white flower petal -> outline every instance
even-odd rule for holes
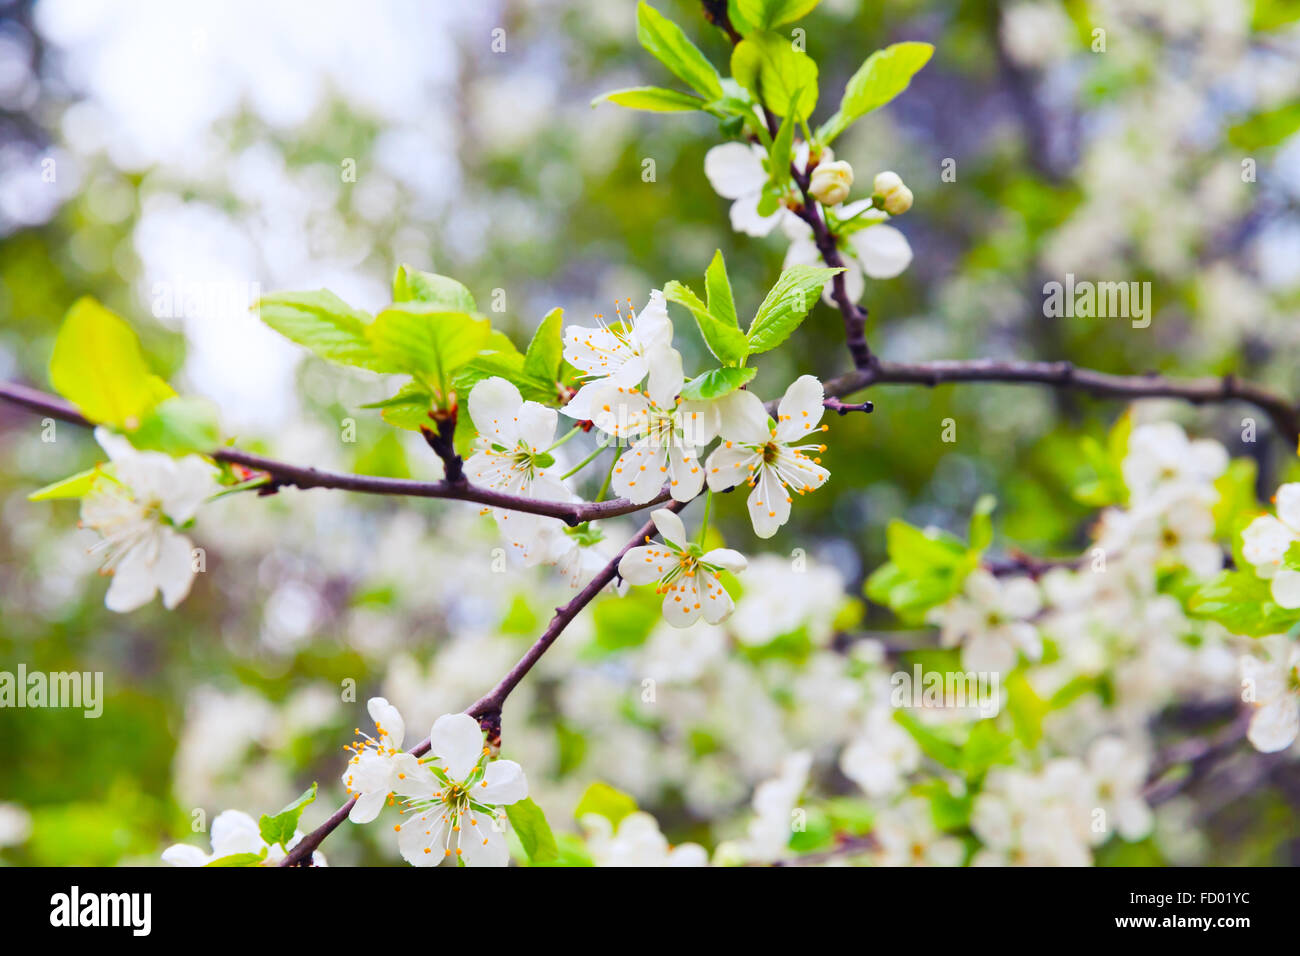
[[[611,482],[615,493],[637,504],[643,504],[653,499],[661,491],[667,475],[667,449],[658,444],[643,440],[624,451],[615,464]]]
[[[724,198],[734,199],[759,193],[767,180],[762,151],[748,144],[736,142],[730,142],[712,147],[706,154],[704,164],[705,174],[715,192]]]
[[[508,448],[514,448],[518,438],[517,414],[523,401],[518,388],[504,378],[493,376],[480,381],[471,389],[468,399],[469,414],[477,432],[489,440]]]
[[[388,739],[384,742],[387,747],[400,748],[404,740],[405,732],[404,721],[396,707],[391,704],[384,697],[372,697],[367,702],[367,711],[377,728],[382,728],[383,734]]]
[[[493,827],[491,819],[478,817],[476,822],[462,820],[462,829],[460,847],[466,865],[472,867],[506,867],[509,861],[509,849],[504,834],[499,832]]]
[[[483,750],[483,735],[478,721],[466,714],[445,714],[436,720],[430,733],[431,752],[442,761],[447,774],[454,781],[464,781],[479,761]]]
[[[511,760],[499,760],[489,763],[486,768],[483,781],[473,789],[473,799],[483,804],[494,806],[504,806],[512,804],[528,796],[528,786],[525,774],[519,764]]]
[[[688,542],[686,531],[683,523],[678,515],[669,509],[659,509],[652,512],[651,517],[658,531],[663,538],[679,546],[685,546]]]
[[[183,844],[176,844],[166,849],[161,856],[163,861],[173,866],[184,867],[201,867],[206,865],[210,858],[199,848]]]
[[[669,570],[670,562],[675,563],[675,556],[664,546],[648,545],[634,548],[625,553],[620,560],[618,571],[624,580],[633,585],[644,585],[660,579]]]
[[[558,418],[557,410],[532,401],[522,402],[517,414],[517,434],[519,439],[535,451],[541,451],[549,447],[554,441]]]
[[[1281,607],[1289,609],[1300,608],[1300,572],[1284,568],[1277,571],[1276,575],[1272,578],[1270,590],[1273,598]]]
[[[850,242],[856,253],[863,272],[869,277],[875,279],[889,279],[901,274],[912,261],[913,253],[905,235],[891,225],[878,224],[860,230],[850,235]]]
[[[1254,747],[1261,752],[1272,753],[1286,749],[1294,742],[1300,730],[1300,705],[1295,696],[1288,694],[1270,701],[1261,706],[1251,718],[1247,736]]]
[[[777,427],[777,439],[787,443],[806,438],[819,424],[824,412],[824,392],[821,382],[812,375],[803,375],[796,379],[787,389],[778,406]]]

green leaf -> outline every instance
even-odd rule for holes
[[[420,302],[407,302],[393,305],[381,312],[366,330],[375,354],[398,370],[408,373],[429,387],[440,406],[449,407],[451,403],[452,377],[454,372],[475,358],[488,343],[491,335],[490,322],[485,318],[475,318],[463,312],[447,311]]]
[[[1217,621],[1234,634],[1258,637],[1287,631],[1291,625],[1300,620],[1300,611],[1282,608],[1274,602],[1268,580],[1259,578],[1253,570],[1243,571],[1224,571],[1198,589],[1188,601],[1188,609],[1195,616]]]
[[[360,407],[380,409],[383,420],[394,427],[415,431],[434,426],[429,414],[433,410],[434,396],[428,388],[417,382],[408,382],[395,395],[382,401],[367,404]]]
[[[333,293],[323,289],[315,291],[278,293],[261,298],[256,307],[262,321],[280,334],[327,360],[380,372],[395,372],[393,365],[375,356],[365,332],[371,319],[368,313],[353,308]]]
[[[721,251],[716,249],[714,257],[705,273],[707,309],[711,314],[734,326],[739,327],[732,289],[729,280]]]
[[[633,797],[607,784],[600,782],[594,782],[587,789],[575,809],[575,818],[580,818],[588,814],[595,814],[605,817],[615,827],[626,817],[637,810],[637,804]]]
[[[1248,151],[1273,147],[1288,139],[1300,129],[1300,99],[1281,106],[1254,114],[1247,119],[1229,128],[1227,134],[1229,142],[1240,149]]]
[[[205,866],[222,868],[227,867],[241,867],[260,866],[265,860],[268,854],[265,848],[257,854],[251,853],[242,853],[232,854],[215,859],[205,864]]]
[[[163,401],[148,414],[137,430],[127,436],[137,449],[160,451],[173,456],[210,452],[222,443],[215,408],[208,400],[195,397],[183,397],[177,396]]]
[[[485,378],[500,377],[515,384],[524,399],[555,406],[559,403],[560,398],[556,380],[543,378],[528,374],[525,369],[526,357],[516,352],[491,352],[482,353],[458,370],[453,377],[453,387],[458,395],[467,396],[474,386]]]
[[[523,370],[526,374],[543,382],[550,383],[554,392],[554,385],[560,380],[563,357],[563,309],[558,307],[551,310],[543,319],[528,346],[523,365]]]
[[[797,265],[783,272],[764,300],[750,325],[746,336],[749,353],[767,352],[783,343],[805,318],[817,299],[824,284],[843,269],[818,267],[809,265]]]
[[[930,799],[931,815],[936,827],[944,832],[964,829],[968,826],[974,795],[968,790],[959,796],[953,793],[948,782],[938,779],[932,779],[917,785],[914,789],[915,794]]]
[[[507,815],[531,863],[547,863],[559,859],[559,852],[555,838],[541,808],[531,798],[525,798],[505,807]]]
[[[792,113],[785,116],[769,148],[768,165],[770,193],[783,192],[790,178],[790,169],[793,147],[793,140],[797,117]],[[796,101],[801,94],[798,90],[795,95]]]
[[[969,524],[969,536],[970,550],[978,556],[984,552],[992,542],[993,530],[991,516],[997,504],[996,497],[987,494],[981,496],[977,501]]]
[[[47,485],[31,493],[26,497],[30,501],[42,501],[47,500],[84,497],[102,475],[101,470],[97,467],[79,473]]]
[[[314,802],[317,794],[317,785],[314,781],[301,795],[273,816],[264,814],[259,819],[259,832],[266,843],[273,846],[279,844],[286,848],[296,832],[299,820],[305,807]]]
[[[672,280],[664,286],[664,295],[667,300],[686,307],[695,318],[706,344],[714,355],[725,365],[741,365],[749,352],[749,344],[744,333],[737,327],[714,315],[695,293],[679,282]]]
[[[753,379],[757,373],[757,368],[748,368],[725,367],[709,370],[697,376],[685,384],[680,395],[684,400],[710,400],[722,397],[739,389]]]
[[[927,532],[896,519],[887,526],[886,543],[891,561],[880,567],[868,578],[864,590],[869,599],[889,607],[905,620],[920,620],[928,609],[944,602],[960,591],[966,577],[978,565],[978,553],[969,550],[956,537],[940,532]]]
[[[1253,516],[1258,506],[1255,491],[1257,465],[1251,458],[1239,458],[1231,461],[1228,468],[1214,483],[1218,498],[1212,509],[1216,524],[1216,537],[1227,538],[1233,535],[1241,518],[1247,514]]]
[[[736,6],[744,18],[758,28],[766,29],[799,19],[805,16],[817,6],[820,0],[736,0]]]
[[[614,90],[592,100],[593,107],[605,101],[628,108],[656,112],[672,112],[701,110],[707,105],[707,101],[695,95],[659,87],[645,86]]]
[[[928,43],[908,41],[891,45],[872,54],[847,83],[839,108],[817,132],[817,139],[827,145],[860,117],[892,100],[906,89],[911,79],[931,58],[934,47]]]
[[[994,764],[1008,763],[1014,738],[999,730],[993,720],[982,720],[975,723],[967,740],[961,751],[960,769],[969,779],[981,778]]]
[[[442,275],[416,270],[406,265],[400,265],[395,273],[393,285],[393,298],[395,303],[418,302],[436,306],[441,310],[472,313],[477,311],[474,297],[466,287],[458,281]]]
[[[658,59],[676,76],[707,99],[712,100],[722,96],[723,91],[720,77],[716,69],[693,43],[688,39],[680,28],[642,0],[637,7],[637,36],[641,46]]]
[[[1022,672],[1016,672],[1005,679],[1007,709],[1010,714],[1016,737],[1027,747],[1035,747],[1042,738],[1042,722],[1051,707],[1032,688],[1028,680]]]
[[[946,533],[938,531],[925,531],[898,519],[892,519],[886,528],[886,543],[890,559],[911,576],[919,576],[933,572],[951,569],[967,560],[967,550],[958,539]]]
[[[153,407],[176,393],[165,382],[150,372],[135,333],[125,321],[93,299],[86,296],[74,303],[64,319],[57,336],[49,369],[51,382],[55,390],[79,409],[84,416],[94,422],[111,424],[128,431],[134,429]]]
[[[943,737],[940,732],[923,723],[906,709],[899,709],[894,712],[895,720],[907,730],[927,756],[950,769],[958,769],[961,765],[962,757],[961,750],[954,744]]]
[[[734,48],[731,59],[732,76],[772,112],[783,117],[790,113],[805,119],[815,110],[818,96],[817,80],[818,70],[816,63],[805,52],[795,49],[791,40],[779,34],[758,32],[746,37]]]

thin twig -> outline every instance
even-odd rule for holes
[[[479,720],[494,745],[499,745],[502,708],[508,696],[558,638],[567,626],[617,575],[619,562],[628,551],[657,532],[652,520],[644,525],[572,600],[557,609],[546,629],[508,673],[486,694],[464,711]],[[342,823],[355,800],[344,804],[322,824],[305,837],[281,862],[281,866],[301,865],[310,859],[312,853],[328,835]],[[419,757],[428,751],[430,743],[427,738],[409,751]],[[685,503],[674,501],[665,507],[675,512],[685,507]]]

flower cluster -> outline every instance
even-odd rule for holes
[[[466,714],[445,714],[435,721],[429,736],[429,757],[419,757],[400,750],[405,725],[398,711],[383,698],[372,698],[367,704],[378,734],[376,738],[358,731],[358,741],[348,748],[354,753],[341,779],[354,801],[348,816],[355,824],[374,821],[386,803],[402,797],[404,820],[394,825],[402,857],[415,866],[436,866],[448,858],[472,866],[505,866],[510,858],[505,836],[507,824],[502,808],[528,797],[528,783],[520,765],[510,760],[490,760],[478,722]]]
[[[808,374],[795,379],[780,400],[773,419],[762,401],[746,387],[708,397],[686,398],[682,356],[672,345],[673,330],[663,293],[655,291],[640,312],[620,303],[617,322],[589,327],[571,325],[563,330],[564,359],[582,374],[581,384],[559,412],[578,421],[569,434],[556,439],[557,410],[523,398],[518,387],[500,376],[483,377],[468,393],[468,413],[477,434],[474,453],[464,465],[467,476],[481,486],[532,500],[573,503],[580,501],[567,480],[612,448],[606,485],[633,504],[647,504],[664,495],[685,504],[702,494],[748,485],[748,508],[755,535],[767,539],[789,520],[794,497],[821,488],[831,473],[822,465],[824,394],[820,381]],[[730,614],[735,603],[716,577],[721,570],[740,572],[746,559],[731,548],[705,551],[689,544],[679,518],[662,509],[653,515],[664,541],[658,548],[636,548],[619,559],[619,577],[626,584],[653,583],[665,593],[664,616],[671,623],[684,627],[699,617],[716,624]],[[599,546],[604,537],[593,522],[572,530],[558,519],[502,508],[490,508],[513,553],[525,565],[554,564],[574,588],[581,587],[611,559]],[[589,427],[599,435],[593,454],[567,473],[559,474],[560,445]]]

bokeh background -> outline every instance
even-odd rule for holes
[[[522,344],[552,306],[578,321],[674,279],[697,283],[715,248],[723,249],[742,310],[754,308],[779,271],[784,242],[735,235],[703,174],[703,153],[720,138],[708,116],[640,114],[589,101],[610,88],[671,80],[637,45],[632,0],[350,2],[0,2],[0,377],[48,388],[47,364],[59,320],[77,296],[93,294],[133,322],[153,364],[184,392],[211,397],[239,445],[288,460],[379,474],[437,477],[441,467],[425,446],[358,406],[389,394],[370,374],[327,366],[263,327],[246,307],[259,291],[327,287],[364,309],[382,307],[399,262],[457,277],[486,305],[503,289],[505,309],[492,318]],[[1297,395],[1300,348],[1300,6],[1284,0],[825,1],[803,24],[828,103],[870,50],[904,38],[933,42],[937,54],[901,98],[855,125],[835,146],[862,178],[893,168],[917,195],[901,225],[917,256],[901,278],[867,285],[874,350],[898,360],[984,356],[1060,359],[1112,372],[1239,373]],[[151,862],[172,841],[207,842],[190,831],[194,809],[273,811],[317,779],[325,792],[303,819],[314,826],[338,803],[342,745],[365,713],[339,693],[346,679],[401,706],[414,741],[438,714],[463,708],[494,683],[538,631],[564,590],[544,573],[491,574],[494,527],[471,506],[287,491],[273,497],[233,496],[207,512],[194,534],[209,563],[180,609],[109,613],[72,503],[28,503],[27,492],[97,460],[90,434],[60,425],[56,443],[42,442],[36,416],[0,406],[0,669],[105,671],[105,714],[0,710],[0,861],[29,864]],[[556,829],[572,829],[573,806],[589,782],[605,779],[655,810],[670,837],[713,843],[740,828],[751,791],[793,748],[824,746],[856,719],[836,632],[891,623],[861,598],[862,579],[883,560],[884,526],[893,517],[960,530],[981,492],[998,496],[998,547],[1067,555],[1084,543],[1092,512],[1071,494],[1086,467],[1080,440],[1101,437],[1122,408],[1032,387],[876,388],[876,413],[833,422],[830,488],[803,500],[778,538],[756,547],[739,496],[717,501],[719,531],[751,554],[774,554],[773,582],[795,548],[806,553],[815,571],[786,603],[760,567],[730,633],[669,634],[639,599],[604,602],[572,628],[506,706],[506,754],[521,760]],[[1284,862],[1300,834],[1281,787],[1260,787],[1197,822],[1215,840],[1147,842],[1137,860]],[[1041,286],[1068,273],[1094,280],[1151,281],[1155,311],[1146,330],[1117,319],[1045,319]],[[819,305],[788,348],[763,358],[759,383],[846,369],[839,314]],[[1272,490],[1294,457],[1259,418],[1260,442],[1240,442],[1246,407],[1159,409],[1260,463],[1260,489]],[[345,826],[324,847],[333,862],[397,862],[385,832]],[[729,45],[686,0],[657,2],[719,64]],[[636,705],[644,674],[673,689],[653,714]],[[735,639],[739,629],[785,628],[759,649]],[[684,320],[678,335],[689,369],[702,349]],[[957,443],[938,440],[945,418],[957,421]],[[356,421],[356,442],[340,440],[344,420]]]

